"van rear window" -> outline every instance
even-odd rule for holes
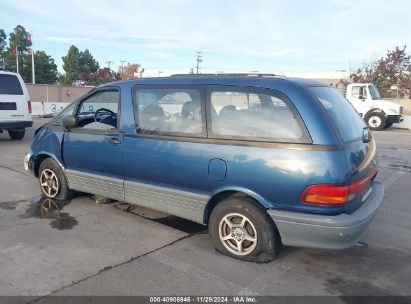
[[[14,75],[4,74],[0,74],[0,94],[9,95],[23,95],[23,91],[18,78]]]
[[[335,124],[342,137],[345,142],[352,141],[356,139],[362,138],[363,132],[363,128],[366,127],[363,121],[360,117],[358,113],[344,96],[335,89],[331,87],[310,87],[310,89],[319,100],[324,108],[328,113]]]

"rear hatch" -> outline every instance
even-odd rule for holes
[[[29,114],[28,105],[28,97],[25,88],[22,87],[20,79],[17,75],[13,74],[7,74],[0,73],[0,122],[9,121],[23,121],[32,120]]]
[[[372,189],[372,182],[376,175],[377,171],[377,158],[375,141],[372,137],[370,132],[358,113],[349,102],[338,91],[331,87],[310,87],[310,89],[318,99],[327,113],[341,139],[343,148],[346,158],[348,169],[344,183],[351,185],[356,192],[344,207],[346,213],[352,213],[362,205],[367,199],[371,193]]]

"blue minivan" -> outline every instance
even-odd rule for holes
[[[377,180],[376,145],[372,135],[350,103],[332,87],[314,81],[267,75],[176,75],[171,77],[142,79],[110,83],[96,88],[69,106],[52,120],[38,130],[30,150],[25,159],[25,167],[38,179],[44,196],[62,200],[71,198],[76,191],[90,193],[172,214],[208,226],[210,237],[217,250],[225,254],[242,260],[265,262],[274,259],[282,245],[334,249],[348,248],[356,243],[376,213],[383,199],[384,189]]]

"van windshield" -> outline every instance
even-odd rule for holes
[[[362,138],[365,125],[358,113],[349,102],[349,101],[342,96],[337,90],[331,87],[310,87],[310,89],[321,103],[324,108],[328,113],[335,124],[344,141],[347,142]]]
[[[377,100],[381,99],[378,89],[373,85],[369,85],[369,89],[371,97],[373,100]]]
[[[4,74],[0,74],[0,94],[9,95],[23,95],[22,87],[21,86],[19,80],[16,75]]]

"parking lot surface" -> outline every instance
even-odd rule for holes
[[[276,261],[265,264],[242,262],[222,255],[216,252],[209,239],[206,228],[185,220],[118,202],[98,204],[90,196],[80,196],[68,202],[55,202],[41,199],[37,180],[24,171],[23,159],[29,148],[35,129],[44,123],[46,119],[35,119],[33,128],[29,130],[23,141],[11,141],[6,134],[0,134],[0,295],[26,295],[38,297],[52,295],[411,295],[411,133],[406,130],[392,129],[375,133],[379,152],[379,173],[377,178],[385,185],[385,197],[382,207],[364,235],[362,245],[341,251],[332,251],[285,247]]]

